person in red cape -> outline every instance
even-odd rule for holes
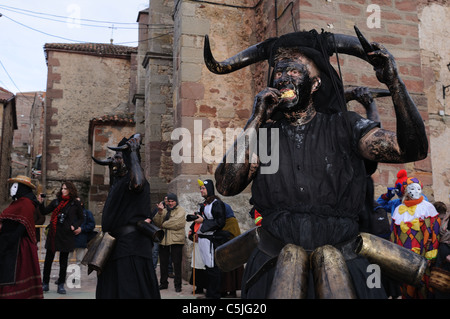
[[[43,299],[43,294],[39,263],[37,251],[34,217],[35,210],[39,203],[32,191],[36,188],[31,182],[31,179],[25,176],[20,175],[14,178],[10,178],[7,182],[12,183],[11,190],[11,195],[13,201],[0,215],[0,299]]]

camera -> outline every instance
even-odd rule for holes
[[[196,220],[199,217],[197,212],[193,214],[188,214],[186,217],[186,221],[189,222]]]
[[[65,217],[65,213],[61,213],[58,217],[58,223],[63,224],[66,216]]]
[[[41,198],[46,198],[46,194],[42,193],[40,195]]]

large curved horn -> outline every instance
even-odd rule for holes
[[[367,61],[366,53],[360,43],[357,37],[348,35],[340,34],[328,34],[327,41],[328,49],[330,57],[335,52],[354,56]]]
[[[129,138],[126,143],[120,146],[106,146],[110,149],[117,152],[118,151],[122,151],[127,150],[130,146],[128,142],[132,139],[136,139],[139,145],[141,144],[142,138],[141,140],[141,136],[138,132]],[[126,140],[125,137],[124,140]]]
[[[99,160],[92,156],[91,156],[95,163],[96,163],[103,166],[108,166],[114,161],[110,158],[105,159],[107,160]]]
[[[257,44],[253,45],[248,48],[225,60],[220,62],[215,59],[212,54],[208,35],[206,35],[204,45],[204,60],[207,67],[210,71],[216,74],[225,74],[230,73],[257,62],[269,59],[271,45],[279,38],[271,38]],[[371,47],[367,40],[362,35],[355,25],[355,31],[358,37],[348,35],[340,34],[325,33],[327,38],[326,39],[328,49],[328,53],[331,57],[335,52],[339,53],[351,55],[367,61],[367,57],[366,53],[370,52]],[[366,45],[367,49],[365,50],[361,44]]]
[[[205,35],[204,50],[204,60],[207,67],[210,71],[216,74],[225,74],[230,73],[245,67],[254,63],[268,59],[270,52],[270,44],[277,39],[276,38],[272,38],[251,46],[235,55],[221,62],[216,61],[213,56],[211,51],[209,39],[208,35]]]
[[[107,146],[109,149],[117,152],[118,151],[123,151],[129,148],[129,145],[127,144],[123,144],[125,145],[115,147],[111,146]]]

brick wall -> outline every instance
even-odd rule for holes
[[[310,1],[302,0],[296,2],[293,8],[293,15],[286,13],[278,20],[278,26],[279,34],[294,31],[293,16],[298,30],[323,29],[330,32],[354,35],[353,26],[357,26],[370,42],[374,41],[383,44],[395,57],[400,75],[417,106],[427,126],[428,126],[428,106],[427,99],[423,92],[424,86],[419,41],[418,1],[394,1],[390,0],[370,1]],[[433,199],[431,161],[431,155],[424,160],[400,165],[386,164],[379,164],[378,169],[373,176],[376,187],[376,197],[386,190],[386,186],[392,186],[396,179],[396,173],[403,168],[423,181],[426,195]],[[351,56],[347,56],[340,54],[339,59],[344,85],[349,86],[365,86],[373,88],[386,88],[384,84],[378,82],[371,66],[366,62]],[[391,99],[387,97],[376,100],[382,124],[384,128],[396,131],[395,115]],[[369,27],[368,22],[372,22],[374,12],[368,5],[377,5],[380,13],[379,26]],[[365,110],[356,102],[349,103],[349,110],[354,110],[365,116]],[[276,10],[280,14],[286,7],[289,1],[280,1]],[[338,71],[337,58],[333,55],[332,60],[334,66]],[[274,4],[269,5],[268,12],[275,11]]]

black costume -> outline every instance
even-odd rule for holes
[[[368,229],[368,210],[364,208],[368,175],[374,167],[366,167],[362,155],[377,162],[402,163],[425,159],[428,151],[428,143],[422,118],[399,76],[394,59],[384,47],[376,43],[369,44],[355,25],[356,37],[324,32],[296,32],[265,40],[248,48],[221,62],[215,60],[211,52],[208,37],[205,37],[204,55],[205,63],[210,71],[217,74],[226,74],[267,59],[273,69],[267,86],[255,96],[252,115],[243,131],[250,132],[254,128],[259,129],[259,142],[264,141],[263,127],[279,129],[280,145],[273,150],[270,163],[264,165],[264,156],[270,147],[260,149],[259,158],[263,163],[252,164],[253,153],[250,146],[238,144],[242,137],[234,145],[232,149],[249,158],[243,163],[235,163],[226,156],[216,169],[215,176],[220,193],[229,196],[239,194],[252,181],[252,200],[256,209],[262,216],[262,229],[253,233],[266,235],[259,237],[257,247],[247,262],[242,297],[265,298],[278,295],[283,296],[283,279],[294,283],[286,295],[291,296],[329,298],[328,292],[348,298],[386,298],[383,288],[368,288],[368,260],[355,254],[358,231]],[[347,111],[342,80],[329,62],[329,57],[336,54],[339,67],[338,53],[349,54],[367,61],[373,66],[378,80],[388,86],[394,104],[397,121],[397,137],[388,137],[391,132],[375,128],[378,124]],[[274,279],[274,269],[265,273],[279,255],[286,256],[295,251],[303,275],[295,280],[291,280],[297,273],[281,274],[280,280]],[[315,282],[310,270],[309,283],[303,281],[309,259],[314,268]],[[287,258],[275,269],[289,272]],[[331,281],[348,290],[327,286]],[[279,154],[279,166],[275,172],[272,166],[278,164],[275,156]],[[418,269],[425,261],[412,261]],[[393,246],[386,241],[386,251]],[[327,271],[327,264],[337,272]],[[410,280],[399,271],[398,276]],[[306,253],[314,250],[312,258]],[[375,252],[371,252],[370,257],[377,257]],[[247,257],[244,251],[239,257]],[[317,295],[313,292],[317,283]]]
[[[160,299],[160,294],[152,259],[152,250],[153,244],[151,238],[145,235],[136,226],[136,222],[145,220],[151,212],[150,191],[150,186],[147,180],[144,181],[142,190],[138,192],[130,190],[131,172],[127,172],[123,177],[116,177],[106,200],[102,216],[102,231],[110,233],[116,240],[114,249],[103,270],[98,276],[96,299],[134,299],[145,298]],[[127,153],[124,152],[123,156],[127,167],[131,167]]]
[[[311,121],[303,125],[292,125],[277,109],[272,116],[273,122],[266,123],[268,145],[266,149],[270,153],[270,128],[279,129],[279,145],[274,148],[279,154],[279,168],[275,174],[261,174],[261,168],[265,165],[273,165],[273,161],[267,164],[261,163],[252,185],[252,198],[256,209],[262,216],[262,226],[283,244],[292,243],[302,247],[308,252],[327,244],[338,247],[354,240],[359,233],[366,192],[366,170],[363,158],[358,153],[357,149],[359,140],[379,123],[368,120],[353,112],[347,112],[341,79],[329,62],[327,43],[322,35],[312,32],[283,35],[271,44],[269,63],[274,65],[275,53],[280,47],[295,47],[314,62],[320,71],[321,87],[312,96],[314,107],[317,112]],[[345,255],[346,262],[353,281],[353,285],[358,298],[385,298],[384,289],[369,289],[366,284],[368,260],[354,254]],[[242,298],[267,298],[273,278],[274,267],[251,286],[242,288]],[[259,268],[271,258],[256,248],[248,262],[243,279],[244,285]],[[308,297],[313,299],[315,294],[312,273],[309,274]],[[304,45],[304,39],[312,38],[311,48]]]
[[[347,117],[353,129],[351,137],[342,129],[344,120],[341,113],[328,114],[318,113],[311,122],[301,126],[290,126],[286,119],[267,125],[265,127],[279,129],[279,145],[275,148],[279,153],[279,170],[274,174],[261,174],[259,169],[252,186],[252,199],[258,212],[262,215],[262,226],[278,239],[286,244],[291,243],[298,245],[310,252],[316,248],[326,244],[337,245],[353,239],[359,234],[358,214],[363,208],[365,192],[365,167],[362,158],[356,153],[357,141],[378,124],[363,118],[357,114],[350,112]],[[366,287],[366,270],[368,263],[365,259],[354,255],[352,260],[346,260],[355,283],[354,288]],[[243,289],[244,298],[266,298],[271,282],[273,271],[266,274],[270,279],[263,283],[250,287],[248,293]],[[257,250],[248,262],[243,283],[270,257]],[[367,291],[357,291],[359,298],[365,298]],[[269,144],[271,135],[270,128],[267,132]],[[315,294],[310,290],[310,296]],[[310,289],[315,286],[310,284]],[[383,298],[381,293],[378,297]]]

